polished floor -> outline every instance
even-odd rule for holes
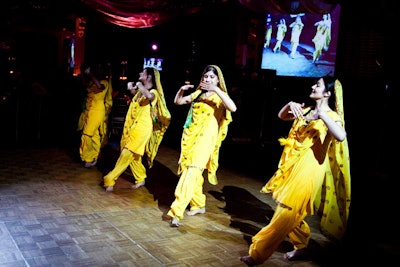
[[[176,171],[179,151],[166,145],[161,145],[155,164],[149,171],[145,186],[134,190],[130,188],[134,179],[126,172],[118,180],[113,192],[107,194],[102,186],[102,178],[113,166],[118,156],[118,147],[108,144],[104,149],[97,165],[91,169],[84,168],[79,159],[77,147],[71,146],[35,146],[20,148],[6,148],[0,150],[0,266],[74,266],[247,266],[238,259],[246,254],[253,235],[269,221],[274,205],[272,198],[258,191],[266,181],[259,177],[260,173],[250,167],[239,169],[240,161],[235,159],[244,155],[235,147],[221,151],[221,165],[218,173],[219,183],[216,187],[205,182],[204,191],[207,196],[206,213],[183,218],[180,228],[171,227],[165,215],[174,198],[174,191],[178,178]],[[308,217],[312,230],[312,238],[308,252],[302,260],[288,261],[283,258],[283,254],[292,248],[286,240],[263,266],[365,266],[377,262],[382,266],[388,266],[399,252],[393,246],[382,244],[378,246],[359,240],[340,245],[334,244],[318,232],[318,217]],[[372,218],[365,219],[371,224],[371,231],[375,231]],[[277,162],[270,162],[273,169]],[[268,166],[264,166],[263,170],[269,171]]]

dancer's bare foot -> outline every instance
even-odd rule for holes
[[[300,250],[295,250],[285,253],[284,256],[285,259],[291,261],[302,259],[305,253],[305,249],[298,249]]]
[[[96,165],[97,164],[97,160],[93,160],[92,162],[85,162],[84,168],[85,167],[86,168],[90,168]]]
[[[141,182],[139,182],[133,185],[132,188],[132,189],[136,189],[145,185],[145,182],[143,181]]]
[[[246,265],[250,267],[255,266],[257,265],[253,258],[252,257],[248,255],[249,256],[244,256],[240,257],[240,260],[246,264]]]
[[[189,216],[193,216],[197,214],[204,214],[206,212],[205,207],[202,208],[194,210],[191,210],[185,213]]]
[[[112,192],[113,190],[113,186],[110,186],[106,187],[106,192]]]
[[[171,221],[171,227],[179,227],[180,225],[179,219],[175,218],[172,218]]]

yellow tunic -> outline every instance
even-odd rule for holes
[[[272,33],[272,25],[269,25],[267,28],[265,36],[265,42],[264,47],[268,47],[270,44]]]
[[[281,48],[282,41],[283,41],[286,34],[287,28],[286,24],[279,24],[278,27],[276,35],[276,43],[273,50],[275,52],[276,50],[280,50]]]
[[[301,33],[304,26],[302,24],[296,23],[294,24],[292,24],[291,40],[292,43],[299,43]]]
[[[262,189],[262,192],[268,193],[272,193],[273,198],[278,202],[289,208],[297,210],[302,213],[306,211],[312,214],[314,213],[313,202],[318,189],[321,187],[327,167],[328,161],[327,153],[329,145],[331,141],[331,137],[325,138],[327,134],[327,129],[322,120],[316,120],[307,122],[304,120],[296,120],[287,138],[279,140],[281,144],[285,146],[279,163],[278,169],[274,175]],[[340,119],[335,112],[329,112],[330,117],[337,121]]]
[[[78,129],[83,131],[81,139],[80,152],[81,159],[86,162],[91,162],[97,159],[99,155],[101,146],[101,134],[100,130],[105,118],[106,114],[105,99],[108,91],[109,83],[107,80],[101,80],[100,83],[104,86],[104,90],[100,91],[94,83],[89,84],[87,88],[87,93],[85,111],[81,115],[79,122]]]
[[[323,48],[325,47],[327,41],[328,31],[329,30],[326,25],[322,24],[317,26],[316,34],[312,40],[313,41],[315,46],[315,50],[313,53],[313,60],[316,60],[321,56]]]
[[[287,30],[287,26],[284,24],[279,24],[278,27],[276,36],[276,40],[278,41],[282,41],[284,38]]]
[[[284,239],[288,236],[296,249],[301,249],[306,247],[310,238],[310,229],[304,219],[308,214],[314,214],[314,202],[319,194],[324,181],[326,172],[330,169],[330,163],[328,153],[334,143],[331,136],[327,134],[327,128],[322,120],[305,121],[304,119],[295,120],[287,138],[278,139],[284,147],[279,163],[278,169],[272,177],[260,191],[264,193],[271,193],[273,197],[278,203],[276,210],[269,224],[260,230],[252,239],[252,243],[249,249],[249,254],[256,262],[261,263],[270,257]],[[328,114],[334,121],[342,121],[338,114],[331,110]]]
[[[222,142],[226,137],[227,133],[227,126],[232,120],[230,116],[226,116],[226,110],[220,98],[215,94],[214,94],[206,99],[201,99],[193,103],[192,112],[192,119],[193,123],[187,128],[184,129],[181,140],[181,152],[179,162],[179,167],[178,174],[182,173],[182,168],[189,167],[195,167],[203,170],[208,168],[208,179],[211,184],[217,185],[216,171],[218,168],[219,149]],[[200,92],[195,92],[192,96],[192,98],[196,98]]]
[[[146,98],[139,92],[133,98],[126,115],[124,127],[121,138],[120,143],[121,149],[125,147],[134,153],[143,156],[145,151],[146,146],[150,138],[153,131],[153,120],[151,114],[151,108],[150,101]],[[153,89],[149,91],[155,95],[155,96],[152,102],[153,107],[157,101],[159,95],[156,89]]]
[[[103,122],[100,128],[101,140],[101,147],[104,147],[108,142],[108,120],[113,104],[113,100],[112,95],[113,91],[112,84],[112,79],[113,78],[109,77],[108,82],[108,88],[106,88],[107,92],[105,96],[104,102],[105,106],[105,115],[103,121]]]

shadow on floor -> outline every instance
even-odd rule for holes
[[[154,200],[158,200],[158,205],[161,211],[165,213],[168,212],[169,208],[171,204],[175,199],[174,194],[175,188],[179,179],[179,177],[167,167],[157,161],[155,161],[152,168],[148,169],[148,178],[146,178],[146,188],[148,189],[149,193],[153,195]]]
[[[243,220],[247,220],[264,225],[268,222],[271,217],[274,209],[254,196],[248,191],[242,188],[234,186],[223,186],[222,193],[214,191],[209,191],[209,193],[219,200],[224,200],[226,204],[225,205],[224,211],[230,215],[233,220],[238,219]]]

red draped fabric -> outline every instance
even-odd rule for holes
[[[212,1],[202,0],[204,1],[196,0],[81,0],[81,2],[100,13],[107,22],[127,28],[144,28],[151,27],[162,24],[178,16],[195,13],[206,7],[216,3],[228,2],[229,0]],[[244,6],[258,13],[291,13],[295,6],[297,12],[327,13],[333,10],[340,0],[230,0],[237,1]]]
[[[129,28],[144,28],[151,27],[165,23],[175,17],[182,15],[194,13],[198,11],[202,8],[200,0],[194,3],[190,1],[180,0],[155,0],[151,1],[147,0],[81,0],[83,3],[99,12],[103,16],[106,21],[119,26]]]

